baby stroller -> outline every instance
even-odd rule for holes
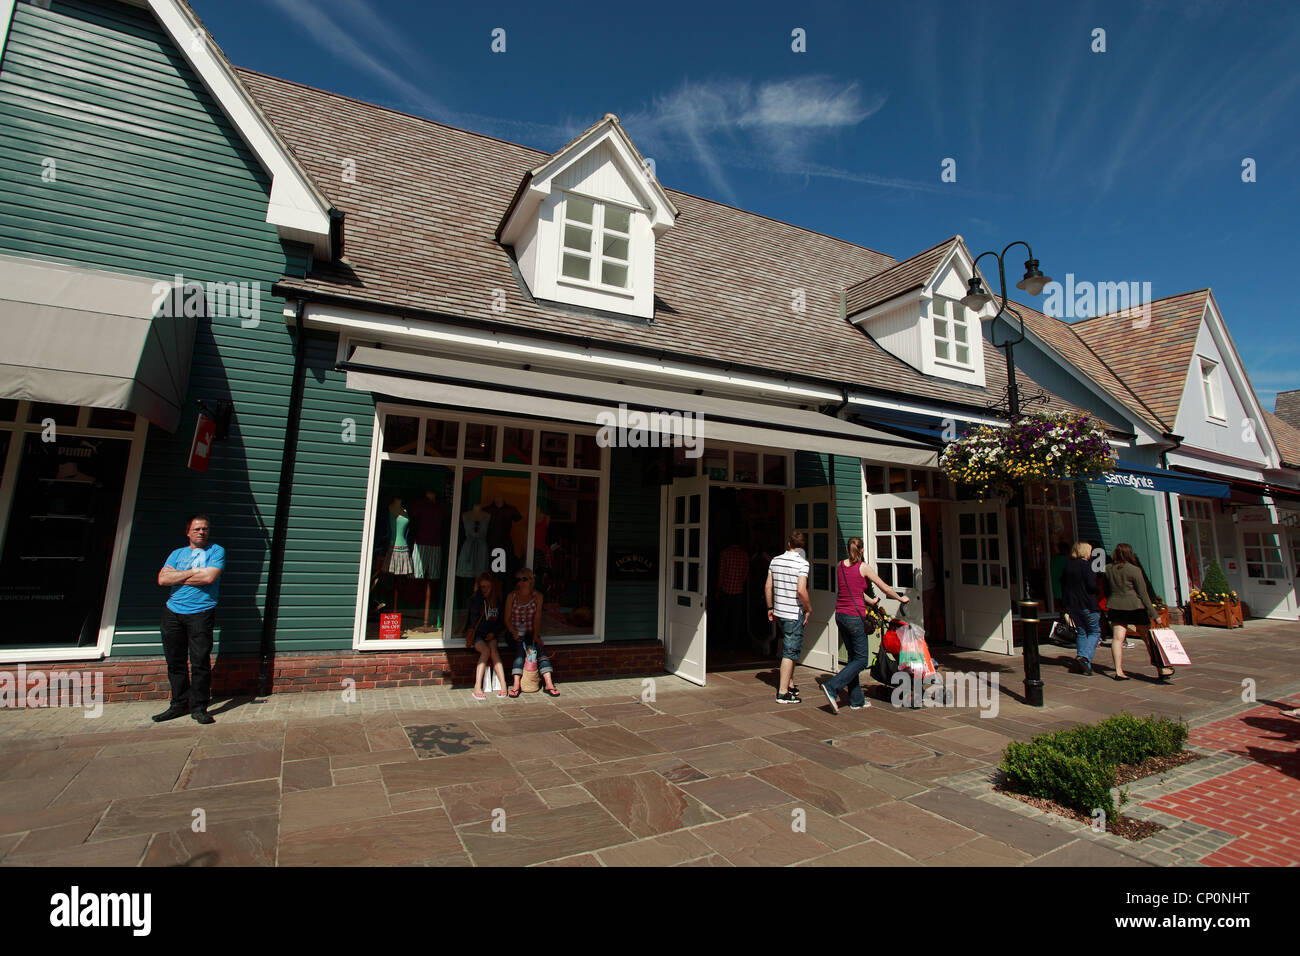
[[[923,686],[937,676],[937,669],[926,642],[924,628],[899,619],[892,619],[882,638],[881,644],[871,668],[871,674],[874,679],[894,690],[894,702],[897,706],[902,698],[911,708],[922,707]],[[943,692],[939,691],[937,700],[944,703]]]

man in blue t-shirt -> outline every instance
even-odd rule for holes
[[[214,624],[220,577],[224,569],[225,551],[220,545],[209,543],[210,523],[206,515],[192,516],[187,523],[188,546],[172,551],[158,575],[158,585],[172,588],[162,615],[161,632],[171,691],[171,703],[167,710],[153,717],[153,721],[165,721],[189,714],[201,724],[212,724],[215,720],[207,712],[210,695],[211,660]]]

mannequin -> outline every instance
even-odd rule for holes
[[[490,562],[487,540],[490,518],[481,504],[476,503],[470,510],[462,514],[462,524],[465,534],[465,539],[458,558],[456,572],[457,577],[474,577],[489,568]]]
[[[395,575],[393,610],[398,611],[398,596],[401,582],[397,579],[410,576],[414,570],[408,540],[410,518],[400,497],[393,497],[388,506],[391,535],[391,545],[384,565],[385,569]]]
[[[487,542],[489,554],[499,548],[505,551],[508,561],[508,570],[513,571],[515,563],[518,557],[515,553],[512,537],[512,525],[523,518],[520,511],[500,497],[495,497],[486,511],[490,518]]]
[[[426,581],[426,596],[422,627],[427,630],[429,626],[431,598],[443,574],[443,546],[447,513],[447,506],[438,500],[438,492],[433,489],[426,489],[423,496],[412,504],[410,511],[414,524],[413,555],[414,575]],[[441,608],[434,620],[436,628],[441,628]]]

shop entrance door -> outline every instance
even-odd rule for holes
[[[1006,566],[1007,542],[1003,502],[959,501],[950,504],[955,533],[947,536],[951,542],[948,563],[952,576],[954,641],[959,647],[1013,654],[1010,594],[1008,590],[1009,577]]]
[[[909,598],[909,604],[892,608],[896,615],[912,623],[921,624],[924,618],[921,587],[918,583],[921,549],[919,492],[904,493],[876,493],[867,497],[867,531],[869,546],[868,560],[876,569],[882,580],[900,594]]]
[[[669,488],[668,521],[665,654],[667,671],[699,685],[706,684],[706,643],[707,547],[709,478],[704,476],[675,479]]]
[[[1249,605],[1252,616],[1295,620],[1296,615],[1295,593],[1291,581],[1291,572],[1287,565],[1288,556],[1284,552],[1284,532],[1280,525],[1242,523],[1241,530],[1246,588],[1249,594],[1241,595]]]
[[[808,592],[812,607],[811,615],[804,628],[802,665],[833,672],[838,669],[838,630],[834,624],[835,602],[835,567],[838,557],[835,536],[834,486],[827,485],[786,491],[787,511],[792,532],[802,531],[807,537],[807,558],[809,562]]]

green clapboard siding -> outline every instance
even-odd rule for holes
[[[659,552],[661,486],[645,482],[650,457],[644,449],[611,448],[608,549],[612,553],[620,549],[635,549],[657,556]],[[607,641],[656,639],[658,635],[658,574],[644,580],[607,580],[605,613]]]
[[[861,479],[861,460],[847,456],[833,456],[831,460],[835,486],[839,556],[847,559],[847,540],[851,537],[864,537],[864,504]]]
[[[250,649],[258,646],[293,365],[293,338],[282,317],[283,301],[269,294],[273,283],[285,274],[304,275],[310,250],[281,241],[265,217],[271,181],[148,10],[123,4],[54,0],[49,11],[23,3],[16,7],[0,76],[0,252],[171,280],[175,273],[202,283],[248,283],[258,312],[200,319],[185,411],[174,436],[150,426],[118,615],[113,655],[159,654],[157,627],[165,592],[156,586],[156,573],[171,550],[184,544],[184,517],[199,510],[211,515],[215,540],[228,550],[218,618],[222,649]],[[292,647],[334,647],[351,634],[362,511],[373,407],[370,395],[347,395],[333,366],[333,340],[312,341],[300,453],[328,464],[299,469],[292,517],[303,521],[328,512],[339,520],[286,569],[281,632]],[[233,401],[230,437],[216,445],[207,474],[185,468],[199,399]],[[357,422],[356,445],[343,445],[337,420],[350,411]],[[304,549],[301,529],[291,522],[290,548]]]
[[[1076,483],[1076,505],[1080,538],[1103,548],[1108,556],[1113,555],[1116,545],[1122,542],[1132,545],[1154,590],[1169,600],[1171,596],[1165,577],[1159,521],[1160,496],[1144,493],[1131,488],[1111,487],[1093,483]]]
[[[824,453],[815,453],[800,451],[796,451],[794,457],[795,487],[800,488],[806,487],[823,486],[831,483],[831,456]]]

